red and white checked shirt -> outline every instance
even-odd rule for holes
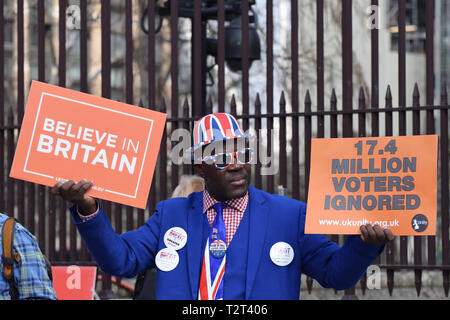
[[[249,199],[249,195],[247,191],[247,194],[240,198],[233,199],[226,201],[227,205],[223,210],[223,217],[225,225],[226,231],[226,243],[228,247],[239,225],[247,206]],[[210,226],[212,226],[214,220],[216,215],[216,211],[213,207],[214,203],[220,203],[210,195],[205,188],[203,195],[203,213],[206,213]]]

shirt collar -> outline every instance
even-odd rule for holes
[[[241,212],[242,213],[244,213],[246,208],[247,202],[248,204],[249,194],[247,190],[247,193],[242,197],[229,200],[225,201],[225,202],[229,206]],[[204,188],[203,199],[203,213],[205,213],[215,204],[220,202],[210,195],[208,191]]]

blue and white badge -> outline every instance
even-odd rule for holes
[[[219,239],[218,239],[211,242],[209,248],[210,252],[214,258],[220,259],[223,258],[226,253],[227,247],[225,242]]]

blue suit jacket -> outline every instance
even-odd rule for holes
[[[323,235],[304,234],[306,207],[305,203],[277,195],[269,194],[250,186],[249,191],[248,255],[247,259],[245,283],[241,284],[246,299],[299,299],[301,273],[311,276],[323,286],[339,290],[351,287],[360,279],[366,269],[381,252],[383,247],[363,243],[358,236],[349,236],[344,245],[340,247]],[[163,239],[165,232],[172,227],[182,227],[187,233],[188,237],[186,246],[178,251],[180,258],[178,266],[170,272],[157,271],[157,299],[197,299],[203,252],[209,228],[206,216],[203,212],[203,192],[192,193],[188,198],[178,198],[162,201],[156,207],[156,211],[143,226],[136,230],[119,235],[114,232],[108,219],[101,209],[96,217],[86,222],[81,222],[73,207],[71,209],[74,220],[82,237],[99,265],[106,272],[116,276],[131,277],[148,268],[155,266],[155,257],[158,251],[165,247]],[[288,266],[282,267],[276,265],[270,260],[269,252],[272,246],[281,241],[289,243],[294,248],[294,259]],[[225,270],[229,270],[234,266],[227,264]],[[226,298],[227,289],[223,291]]]

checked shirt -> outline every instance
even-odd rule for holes
[[[52,283],[48,277],[45,260],[38,246],[36,239],[29,231],[16,222],[15,231],[15,236],[13,248],[13,253],[19,253],[19,262],[14,264],[14,275],[19,293],[19,299],[47,299],[56,300],[56,295]],[[9,294],[9,284],[4,278],[2,273],[0,276],[0,300],[8,300],[11,298]],[[0,213],[0,230],[8,217]],[[0,245],[0,256],[2,253],[2,248]],[[1,267],[3,271],[3,265],[0,259]],[[0,244],[1,242],[1,231],[0,233]]]

